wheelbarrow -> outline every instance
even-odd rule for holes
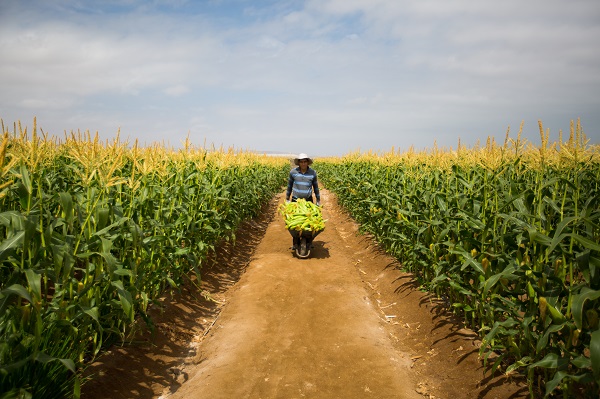
[[[305,259],[309,257],[311,252],[312,244],[313,239],[323,231],[295,230],[288,230],[292,236],[294,240],[295,246],[295,252],[296,256],[302,259]]]

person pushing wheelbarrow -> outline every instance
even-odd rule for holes
[[[313,204],[313,194],[316,201],[316,206],[320,207],[320,195],[317,174],[315,170],[310,167],[314,161],[305,153],[301,153],[294,160],[294,164],[298,166],[290,170],[286,194],[286,203],[292,202],[296,202],[301,199]],[[298,255],[302,257],[307,257],[314,238],[320,231],[314,231],[311,235],[299,230],[289,229],[290,233],[293,238],[292,249],[296,250]],[[299,248],[306,244],[308,248]],[[305,240],[301,240],[304,236]],[[300,250],[305,249],[305,251]]]

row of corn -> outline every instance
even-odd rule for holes
[[[579,122],[572,123],[569,138],[551,143],[540,121],[541,145],[535,146],[521,139],[521,130],[516,140],[507,137],[502,146],[489,139],[486,145],[469,149],[459,144],[456,150],[407,151],[382,154],[349,154],[343,158],[321,159],[315,166],[324,185],[336,193],[340,202],[367,231],[428,289],[446,301],[450,309],[462,315],[466,324],[479,333],[482,341],[480,353],[484,360],[495,359],[490,364],[493,371],[503,370],[507,375],[521,373],[530,383],[530,397],[597,398],[600,386],[600,147],[589,145]]]
[[[280,205],[280,212],[284,219],[286,227],[289,230],[319,232],[325,229],[325,221],[322,216],[321,208],[315,204],[304,199],[299,199],[295,202],[287,202]]]
[[[186,142],[185,147],[177,150],[158,145],[143,148],[117,139],[104,143],[89,133],[73,133],[61,141],[46,135],[38,135],[34,120],[33,132],[18,126],[11,132],[3,126],[0,147],[0,397],[62,398],[79,396],[85,367],[111,343],[127,341],[132,335],[135,320],[144,320],[152,327],[148,309],[167,290],[178,289],[183,283],[198,284],[203,263],[221,239],[235,239],[236,228],[243,220],[258,214],[263,204],[282,188],[289,165],[286,160],[229,150],[196,148]]]

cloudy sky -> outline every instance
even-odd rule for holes
[[[491,136],[502,142],[508,127],[514,138],[524,120],[524,136],[539,144],[538,119],[550,130],[551,138],[558,138],[559,129],[568,134],[570,121],[581,118],[584,131],[592,143],[600,144],[600,10],[598,0],[213,0],[198,1],[186,0],[1,0],[0,5],[0,117],[10,128],[16,120],[31,127],[34,115],[40,128],[52,135],[63,137],[65,131],[98,131],[103,139],[112,139],[120,128],[122,138],[149,144],[157,141],[178,148],[188,135],[195,145],[221,145],[242,150],[304,152],[317,156],[341,155],[358,150],[419,149],[454,146],[460,141],[470,146]]]

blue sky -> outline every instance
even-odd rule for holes
[[[214,145],[246,150],[304,153],[315,156],[341,155],[358,150],[388,151],[392,149],[456,147],[458,141],[471,146],[492,136],[502,143],[508,127],[515,138],[522,120],[526,139],[539,144],[538,119],[549,129],[552,140],[558,138],[559,129],[568,134],[570,121],[579,118],[590,141],[600,145],[600,8],[597,0],[454,0],[332,0],[280,1],[220,0],[104,0],[1,0],[0,5],[0,117],[8,127],[17,121],[31,127],[34,115],[43,131],[59,137],[72,130],[98,132],[103,139],[112,139],[120,128],[121,138],[148,144],[158,142],[178,148],[188,135],[195,145]]]

